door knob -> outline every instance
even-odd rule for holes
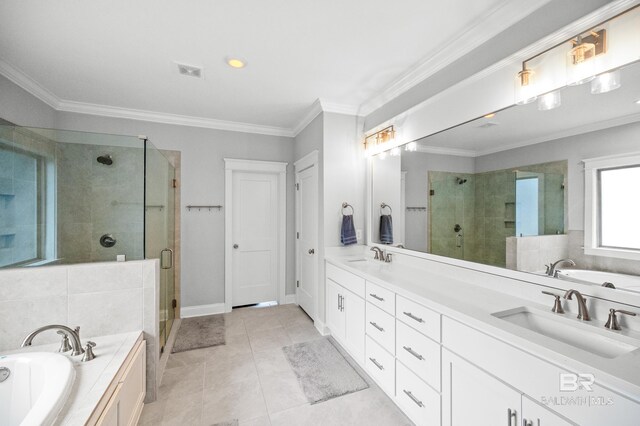
[[[239,245],[238,244],[234,244],[233,247],[234,249],[238,249],[239,247]]]
[[[313,249],[309,249],[308,252],[310,255],[314,254],[315,252],[315,250]]]

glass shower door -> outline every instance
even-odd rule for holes
[[[146,146],[146,154],[145,221],[145,258],[150,259],[159,259],[160,263],[159,310],[159,329],[160,351],[162,353],[172,327],[175,316],[176,303],[175,294],[175,192],[174,184],[175,169],[159,150],[147,141]]]

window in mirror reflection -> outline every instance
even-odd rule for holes
[[[0,267],[23,264],[39,259],[42,252],[42,242],[39,237],[41,225],[43,204],[41,198],[43,175],[43,161],[41,157],[14,148],[0,143]]]
[[[636,196],[640,180],[640,164],[631,167],[599,170],[600,212],[600,245],[604,247],[640,250],[640,211],[640,197]]]

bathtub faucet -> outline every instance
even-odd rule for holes
[[[576,263],[571,259],[562,259],[548,265],[544,265],[546,266],[546,273],[548,276],[557,278],[557,273],[556,268],[559,264],[566,263],[572,266],[576,266]]]
[[[32,332],[26,337],[22,343],[21,347],[31,346],[34,338],[39,334],[44,331],[51,330],[60,330],[66,334],[70,338],[72,349],[72,356],[80,355],[84,353],[80,339],[78,333],[74,330],[66,326],[62,325],[48,325],[39,328]]]

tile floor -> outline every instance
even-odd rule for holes
[[[241,426],[286,425],[410,425],[411,423],[385,394],[359,369],[371,388],[312,405],[308,403],[281,349],[284,346],[321,337],[306,314],[294,304],[263,308],[240,308],[226,315],[226,345],[189,351],[170,355],[159,391],[158,401],[145,405],[140,422],[141,425],[202,425],[207,426],[238,419]]]

